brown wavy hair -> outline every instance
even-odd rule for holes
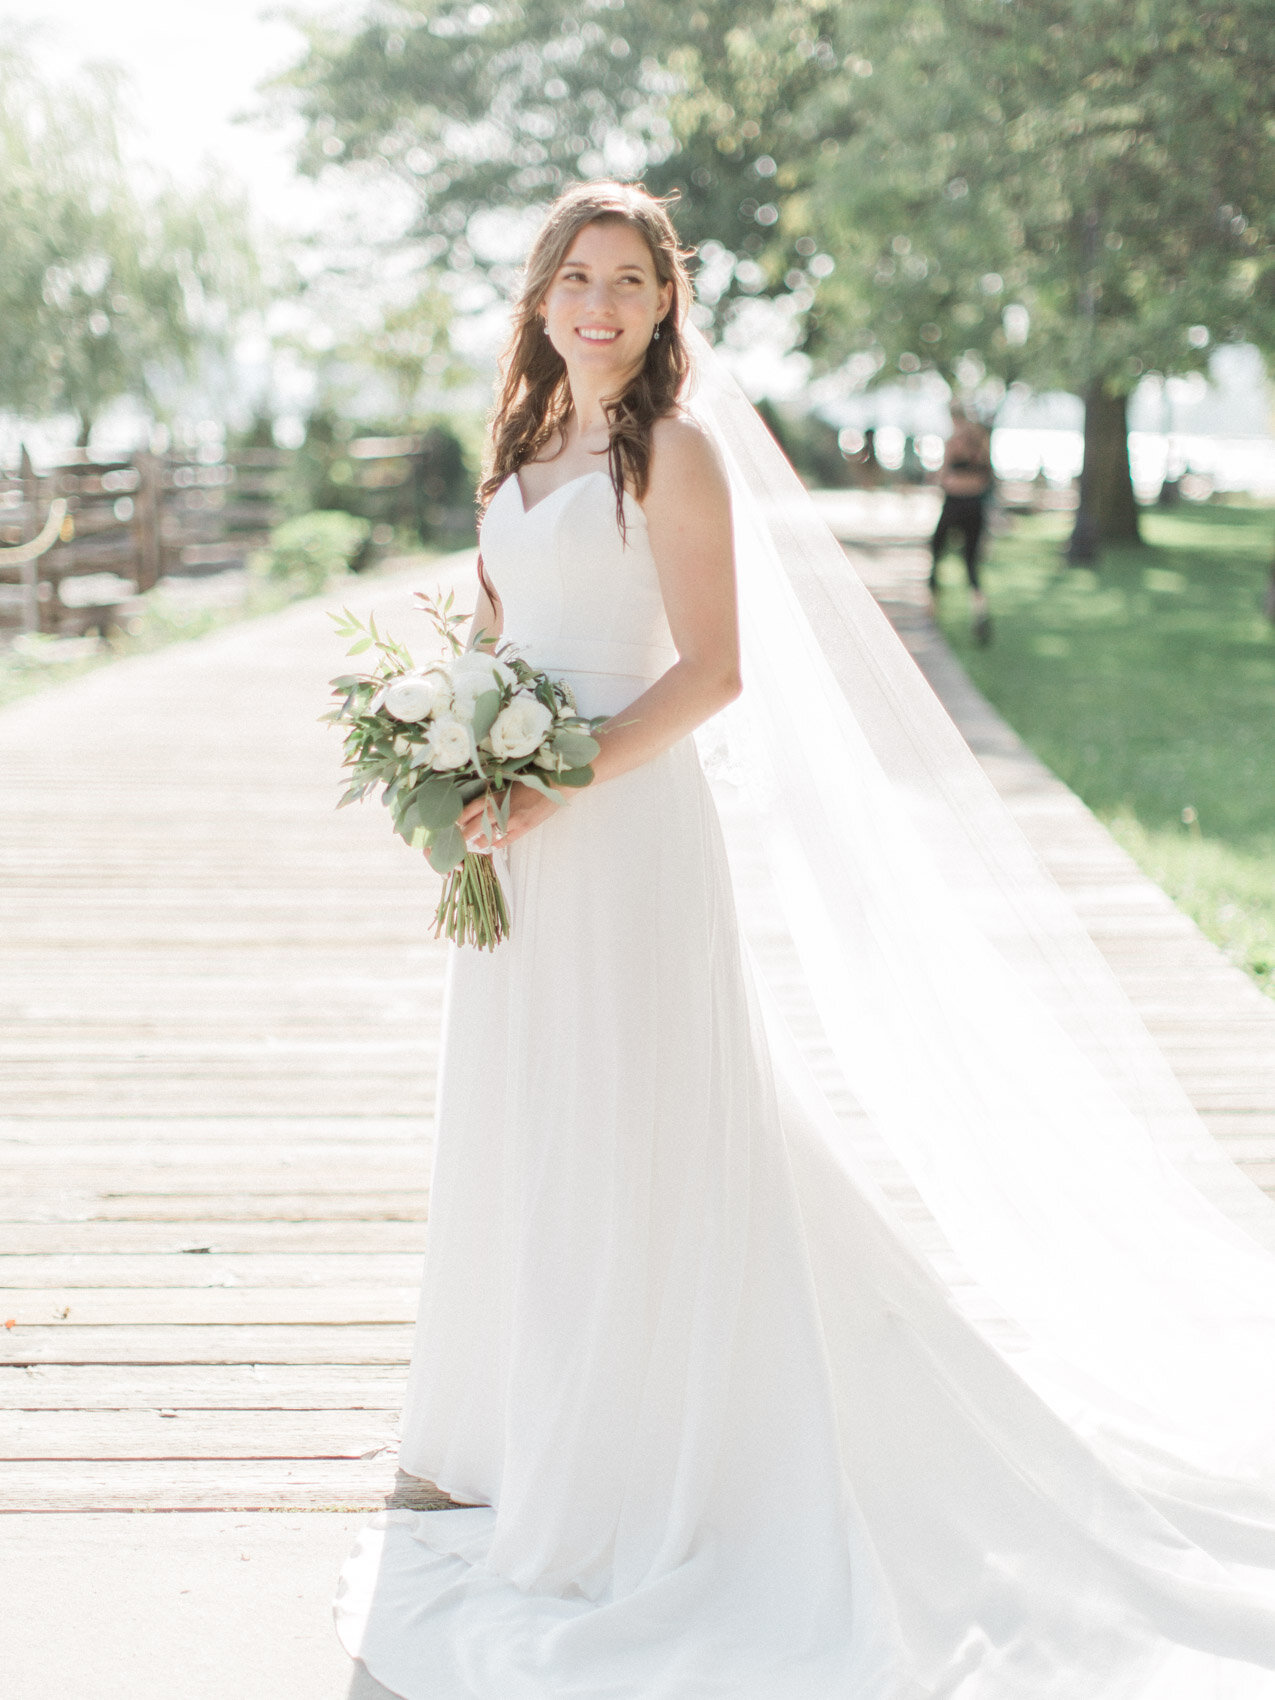
[[[649,486],[652,429],[656,421],[674,411],[691,366],[681,326],[691,299],[691,284],[667,205],[639,185],[604,182],[573,185],[554,202],[535,240],[526,265],[522,290],[513,310],[513,330],[501,362],[501,379],[489,428],[488,469],[478,491],[480,508],[484,509],[502,483],[564,431],[572,410],[565,362],[543,331],[539,307],[579,231],[592,223],[624,224],[642,236],[651,254],[659,285],[672,284],[671,305],[639,368],[623,392],[606,405],[609,427],[608,467],[616,496],[617,525],[625,534],[624,493],[628,487],[640,501]]]

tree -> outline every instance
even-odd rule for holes
[[[859,132],[817,187],[819,214],[874,287],[827,290],[825,312],[903,371],[934,367],[950,377],[972,355],[1002,378],[1070,388],[1086,399],[1085,466],[1072,556],[1087,560],[1098,541],[1135,541],[1139,530],[1127,459],[1126,399],[1144,371],[1179,372],[1205,364],[1209,342],[1249,338],[1269,346],[1275,317],[1275,132],[1264,114],[1275,60],[1275,35],[1264,0],[1226,0],[1225,5],[1149,0],[1116,9],[1088,0],[946,0],[911,9],[902,29],[895,9],[858,13],[858,28],[868,30],[874,73]]]
[[[722,318],[753,294],[786,302],[806,350],[830,367],[856,354],[881,373],[938,370],[959,389],[975,374],[1069,388],[1086,398],[1086,454],[1075,548],[1138,535],[1126,446],[1126,399],[1144,371],[1175,373],[1205,364],[1208,342],[1248,337],[1270,346],[1275,315],[1275,134],[1264,113],[1275,53],[1266,0],[1137,0],[1114,11],[1102,0],[924,0],[901,17],[892,0],[699,1],[689,13],[658,0],[505,0],[463,9],[442,0],[385,0],[351,31],[312,28],[307,56],[281,86],[306,119],[305,166],[378,161],[413,183],[419,209],[414,234],[435,258],[462,269],[487,263],[496,287],[506,287],[516,241],[499,248],[513,217],[549,199],[567,178],[610,172],[681,192],[678,227],[710,260],[707,297]]]
[[[12,56],[0,63],[0,214],[6,239],[0,249],[0,406],[17,413],[73,412],[83,445],[105,406],[126,394],[154,402],[173,374],[189,372],[203,352],[225,346],[238,311],[260,300],[261,282],[243,203],[210,184],[192,197],[160,182],[143,189],[120,155],[118,80],[100,68],[77,90],[41,86],[29,65]]]
[[[776,254],[778,203],[810,182],[821,149],[847,122],[846,112],[820,113],[821,132],[804,129],[799,110],[837,68],[825,26],[836,10],[835,0],[701,0],[689,11],[661,0],[499,0],[481,7],[457,6],[448,0],[398,0],[371,5],[353,28],[304,23],[308,45],[302,60],[274,85],[275,99],[305,121],[300,167],[312,174],[331,169],[389,171],[410,189],[418,210],[408,234],[427,258],[455,271],[484,270],[497,290],[507,290],[527,227],[526,209],[544,205],[570,179],[605,175],[644,180],[656,193],[679,191],[678,228],[687,243],[712,242],[727,262],[722,271],[722,311],[744,296],[805,290],[808,278],[789,277],[802,256]]]

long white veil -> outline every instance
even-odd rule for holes
[[[698,373],[691,409],[715,436],[733,489],[746,691],[704,740],[738,872],[754,886],[750,945],[771,1022],[796,1032],[818,1072],[796,1088],[817,1098],[828,1137],[997,1351],[1129,1483],[1255,1565],[1275,1563],[1275,1210],[1211,1139],[1094,945],[844,555],[769,433],[708,344],[692,332]],[[775,1031],[780,1067],[801,1069],[790,1035]]]

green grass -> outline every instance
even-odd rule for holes
[[[1224,951],[1275,997],[1275,630],[1261,612],[1266,573],[1275,545],[1275,512],[1257,506],[1209,506],[1143,514],[1146,548],[1107,550],[1097,572],[1065,568],[1058,553],[1067,530],[1066,515],[1021,520],[990,549],[985,577],[994,624],[994,642],[982,651],[971,644],[958,559],[946,561],[940,623],[976,683],[1044,761],[1085,800],[1127,850]]]

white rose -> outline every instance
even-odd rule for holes
[[[464,766],[471,756],[469,732],[464,722],[453,715],[440,715],[430,727],[426,741],[429,764],[434,771],[448,771]]]
[[[465,652],[453,665],[451,672],[453,702],[458,714],[471,718],[478,698],[493,689],[502,691],[516,683],[516,676],[510,668],[492,656],[479,650]]]
[[[442,679],[435,675],[406,674],[393,681],[384,692],[383,705],[386,713],[401,722],[421,722],[446,704],[446,688]]]
[[[500,760],[513,760],[526,756],[536,749],[553,723],[553,714],[539,699],[528,693],[519,693],[495,719],[487,739],[494,755]]]

